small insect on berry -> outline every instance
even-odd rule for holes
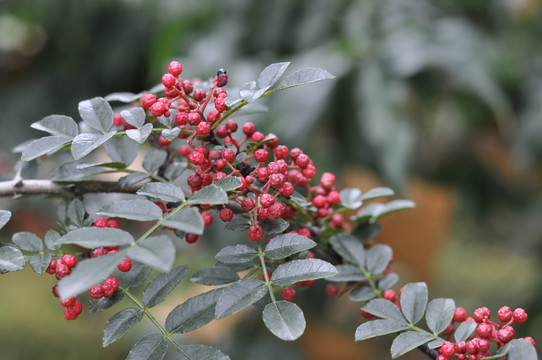
[[[228,81],[228,77],[225,69],[219,69],[217,73],[217,85],[218,87],[222,87],[226,85]]]

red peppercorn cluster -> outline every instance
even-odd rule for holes
[[[514,323],[521,324],[526,321],[528,316],[524,309],[518,308],[513,311],[507,306],[503,306],[497,313],[498,323],[491,321],[491,311],[486,307],[479,308],[474,311],[472,317],[468,317],[467,311],[463,308],[459,307],[455,309],[454,315],[451,323],[443,333],[448,338],[439,349],[439,355],[436,360],[458,359],[460,360],[469,359],[482,359],[491,355],[490,351],[493,344],[497,344],[492,348],[499,349],[515,338],[516,334],[514,329],[511,325]],[[475,333],[465,341],[454,343],[449,341],[455,330],[455,324],[464,322],[465,321],[475,321],[477,325]],[[531,337],[521,338],[530,341],[534,347],[535,343]]]

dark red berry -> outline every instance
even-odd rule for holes
[[[56,270],[56,265],[57,261],[53,258],[52,258],[48,267],[46,270],[47,273],[51,274],[55,274]]]
[[[258,225],[251,225],[248,232],[249,239],[253,241],[258,241],[262,239],[263,237],[263,232],[262,228]]]
[[[234,215],[232,210],[228,208],[224,208],[220,210],[219,215],[220,219],[224,222],[228,222],[232,220]]]
[[[201,121],[201,115],[197,112],[192,112],[188,114],[188,124],[190,124],[192,126],[197,126]]]
[[[217,111],[221,113],[227,110],[228,107],[225,102],[224,98],[217,98],[214,102],[215,108]]]
[[[197,234],[189,233],[185,235],[185,241],[190,244],[194,243],[198,240],[199,236]]]
[[[497,313],[497,316],[501,322],[507,322],[511,320],[513,313],[512,315],[512,311],[509,306],[504,306],[499,309]]]
[[[208,123],[204,122],[201,122],[197,125],[196,130],[196,134],[201,136],[205,136],[209,134],[211,129],[210,125]]]
[[[313,199],[312,203],[315,207],[319,208],[323,208],[327,206],[327,200],[325,196],[319,195]]]
[[[121,272],[127,272],[131,270],[132,266],[132,262],[130,258],[126,257],[119,263],[118,268]]]
[[[202,165],[205,161],[206,160],[205,157],[201,152],[197,151],[193,151],[189,156],[189,159],[192,164],[197,165]]]
[[[299,154],[296,159],[296,162],[299,167],[303,169],[309,165],[310,163],[310,157],[305,154]]]
[[[113,125],[116,126],[123,126],[124,124],[124,118],[119,114],[115,114],[113,120]]]
[[[245,197],[241,203],[241,206],[243,210],[248,212],[253,210],[255,207],[255,202],[253,199],[246,197]]]
[[[193,99],[198,102],[202,101],[206,97],[206,93],[205,90],[201,89],[196,89],[193,94]]]
[[[281,295],[283,299],[283,300],[290,301],[290,302],[294,300],[296,294],[296,290],[294,288],[290,287],[285,287],[282,292]]]
[[[487,320],[491,317],[491,313],[489,309],[486,307],[481,307],[483,308],[479,308],[474,311],[473,316],[474,320],[479,323],[483,322]]]
[[[245,135],[250,137],[256,131],[256,127],[254,123],[248,122],[242,126],[242,130]]]
[[[494,329],[493,326],[486,322],[484,323],[482,323],[478,324],[476,331],[480,338],[489,338],[492,334]]]
[[[326,294],[331,297],[335,297],[339,295],[340,289],[336,284],[328,284],[326,287]]]
[[[222,151],[222,158],[226,161],[230,162],[231,163],[235,161],[236,155],[235,151],[231,149],[228,148]]]
[[[521,324],[527,321],[528,316],[524,309],[520,308],[516,308],[513,313],[512,316],[514,320],[517,324]]]
[[[261,206],[265,208],[269,208],[275,201],[275,199],[273,195],[266,193],[261,196],[260,201]]]
[[[453,321],[458,322],[463,322],[467,320],[468,315],[467,311],[463,308],[461,307],[459,307],[455,309],[453,317]]]
[[[159,144],[163,147],[165,148],[169,146],[171,143],[172,142],[166,139],[166,138],[161,135],[160,135],[158,139]]]
[[[90,297],[95,299],[99,299],[103,297],[103,290],[101,285],[95,285],[90,289],[89,294]]]

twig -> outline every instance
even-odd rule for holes
[[[16,177],[14,180],[0,182],[0,196],[35,195],[49,195],[67,197],[77,197],[89,193],[134,193],[138,190],[140,186],[134,186],[122,188],[118,182],[98,181],[84,181],[73,183],[68,183],[54,182],[50,180],[24,180]]]

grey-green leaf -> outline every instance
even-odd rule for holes
[[[43,155],[47,154],[51,154],[63,148],[64,146],[72,141],[72,138],[64,136],[47,136],[35,140],[29,143],[23,150],[21,159],[24,161],[29,161],[37,158]]]
[[[0,210],[0,229],[4,227],[10,219],[12,214],[11,213],[10,211],[4,210]]]
[[[415,202],[408,200],[394,200],[387,203],[382,207],[377,210],[373,215],[374,221],[384,216],[398,211],[415,207]]]
[[[132,267],[130,271],[124,274],[123,279],[124,287],[135,288],[141,285],[147,278],[151,271],[151,267],[148,266],[138,261],[132,260]]]
[[[392,189],[384,187],[378,187],[370,190],[365,193],[361,196],[361,201],[366,201],[381,197],[391,196],[394,195],[394,191]]]
[[[354,264],[361,266],[365,266],[365,250],[363,244],[356,238],[350,235],[346,234],[339,234],[330,238],[330,243],[333,249],[346,260]]]
[[[399,276],[398,275],[394,273],[390,273],[383,276],[379,279],[377,285],[379,290],[384,290],[392,288],[398,281],[399,280]]]
[[[206,268],[199,271],[192,276],[191,281],[197,283],[204,285],[211,286],[228,284],[239,280],[238,274],[229,267],[221,266],[210,268]]]
[[[95,299],[91,298],[89,304],[89,309],[91,313],[97,312],[104,311],[110,308],[123,300],[124,296],[124,292],[122,290],[118,290],[114,292],[112,296],[108,297],[103,297],[99,299]]]
[[[366,254],[366,266],[367,270],[374,275],[378,275],[385,271],[393,254],[391,247],[387,245],[383,244],[375,244]]]
[[[317,68],[306,68],[297,71],[287,77],[282,81],[278,85],[272,92],[280,91],[289,88],[318,81],[336,78],[327,71],[323,69]]]
[[[77,135],[73,140],[71,147],[71,151],[73,156],[75,160],[79,160],[97,148],[102,145],[110,139],[115,135],[116,131],[114,130],[104,134],[84,133]]]
[[[218,260],[224,263],[230,264],[243,263],[254,260],[258,257],[258,251],[250,246],[242,244],[237,245],[228,246],[220,250],[215,257]]]
[[[74,224],[80,227],[83,223],[85,217],[85,213],[86,213],[84,205],[81,200],[77,199],[73,199],[70,203],[67,210],[67,215],[70,221]]]
[[[163,150],[156,149],[149,152],[145,155],[142,165],[144,169],[150,173],[152,173],[159,169],[160,167],[165,161],[167,157],[167,152]]]
[[[162,225],[172,227],[184,231],[188,233],[192,233],[200,235],[203,234],[204,228],[204,223],[203,219],[201,215],[197,209],[192,207],[186,207],[171,215],[166,218],[160,222]]]
[[[135,159],[137,155],[138,146],[137,143],[132,140],[128,137],[123,136],[121,137],[113,138],[104,144],[104,148],[106,152],[112,161],[124,164],[126,166],[130,165]]]
[[[138,341],[130,351],[126,359],[127,360],[162,360],[166,354],[168,346],[168,342],[161,334],[157,333],[152,333],[146,335]]]
[[[334,267],[338,270],[338,274],[334,276],[327,279],[329,281],[334,282],[361,281],[366,279],[363,272],[357,267],[349,264],[343,265],[337,265]]]
[[[124,200],[114,201],[105,206],[98,211],[96,215],[124,218],[139,221],[151,221],[156,220],[162,217],[162,210],[157,205],[150,201],[142,199],[135,199],[133,200]]]
[[[224,318],[237,312],[259,300],[267,294],[267,287],[263,281],[253,278],[245,278],[225,288],[218,300],[215,311],[215,317],[218,319]]]
[[[26,251],[37,252],[43,251],[43,244],[42,240],[32,233],[28,232],[17,232],[12,237],[12,242],[16,245],[21,249]]]
[[[281,62],[279,63],[275,63],[271,64],[264,69],[260,74],[258,80],[258,85],[259,89],[273,86],[279,79],[285,71],[290,64],[290,62]]]
[[[405,322],[389,319],[380,319],[368,321],[362,324],[356,329],[355,336],[355,341],[360,341],[405,330],[409,327]]]
[[[52,256],[50,253],[43,253],[32,256],[29,261],[29,262],[33,270],[38,274],[43,274],[48,267],[50,263]]]
[[[141,321],[143,317],[143,313],[141,310],[133,308],[127,308],[112,316],[107,322],[104,329],[103,346],[105,347],[121,338],[127,331]]]
[[[73,138],[78,135],[78,125],[71,117],[62,115],[50,115],[37,122],[30,124],[32,128],[43,131],[48,132],[53,135],[64,136],[64,137]]]
[[[282,340],[287,341],[293,341],[299,338],[304,332],[306,325],[305,319],[302,310],[294,303],[286,301],[278,301],[276,302],[272,302],[266,305],[263,311],[263,320],[267,328],[276,336]]]
[[[228,202],[228,196],[226,192],[221,188],[213,184],[204,187],[193,195],[188,201],[189,204],[209,204],[211,205],[224,204]]]
[[[177,360],[230,360],[230,357],[229,357],[221,351],[217,349],[210,346],[204,345],[200,345],[192,344],[190,345],[181,345],[181,349],[177,353]]]
[[[341,205],[350,209],[356,209],[360,207],[363,203],[362,198],[362,193],[360,189],[354,188],[346,188],[340,191]]]
[[[147,179],[150,176],[146,173],[140,172],[134,172],[136,173],[132,173],[120,178],[119,181],[121,188],[125,188],[130,187]]]
[[[427,324],[430,330],[434,332],[435,334],[439,334],[445,330],[447,326],[451,323],[454,313],[455,307],[455,303],[453,299],[438,298],[433,300],[429,302],[426,311],[426,315],[425,315]]]
[[[179,127],[174,127],[176,128],[168,129],[163,129],[161,133],[161,134],[166,140],[171,141],[175,140],[177,138],[181,131]]]
[[[49,230],[45,235],[44,240],[45,246],[46,244],[47,248],[53,251],[57,251],[59,250],[61,246],[59,243],[59,241],[61,237],[59,233],[53,230]]]
[[[240,187],[242,186],[242,181],[236,176],[229,176],[221,179],[214,184],[219,187],[226,192],[235,190]]]
[[[318,259],[305,259],[303,260],[293,260],[280,265],[274,271],[271,278],[273,285],[278,286],[286,286],[297,282],[331,277],[338,273],[337,269],[331,264],[325,261]]]
[[[508,353],[507,360],[537,360],[538,358],[535,347],[529,341],[525,340],[516,339],[511,341],[510,346]]]
[[[217,302],[223,290],[219,288],[193,297],[178,305],[169,313],[166,319],[165,326],[167,331],[173,333],[184,333],[192,331],[202,327],[210,322],[214,319],[216,302]]]
[[[153,236],[138,242],[133,246],[129,247],[127,255],[133,260],[138,261],[162,272],[169,272],[173,265],[175,258],[176,250],[170,238],[164,234],[159,236]]]
[[[316,243],[310,239],[304,236],[297,234],[291,233],[276,236],[270,240],[265,249],[265,256],[270,259],[276,260],[285,258],[296,253],[303,251],[308,250],[316,246]]]
[[[147,139],[151,133],[153,128],[152,124],[151,123],[143,125],[140,129],[127,129],[126,131],[126,135],[131,139],[140,144],[143,144]]]
[[[82,101],[80,102],[78,107],[81,118],[91,127],[102,132],[104,134],[110,130],[113,125],[113,117],[114,115],[111,107],[107,101],[99,96],[91,99]]]
[[[153,278],[144,290],[142,300],[144,305],[148,307],[152,307],[162,302],[165,298],[185,276],[187,271],[187,266],[184,265],[173,268],[169,273],[162,273]]]
[[[146,116],[145,111],[140,107],[131,107],[131,108],[121,111],[121,113],[120,114],[127,123],[137,128],[141,128],[145,122]]]
[[[393,359],[394,359],[416,348],[421,345],[425,344],[429,342],[435,338],[435,336],[427,333],[414,331],[408,331],[398,335],[394,340],[391,346],[391,354]]]
[[[80,294],[109,277],[117,267],[117,266],[124,257],[126,252],[122,250],[117,253],[109,254],[85,260],[78,264],[70,275],[61,279],[58,284],[58,290],[59,294],[62,299],[67,299]]]
[[[376,316],[381,318],[390,319],[402,322],[407,325],[408,325],[404,317],[401,312],[395,304],[388,300],[378,298],[380,299],[374,299],[368,302],[366,306],[362,308],[362,310]]]
[[[0,243],[0,273],[18,271],[23,269],[26,261],[22,253],[17,247],[10,245]]]
[[[428,294],[427,285],[423,282],[416,283],[410,283],[404,286],[402,294],[400,298],[400,302],[402,311],[406,318],[410,323],[415,324],[423,317],[427,304],[428,298]]]
[[[470,337],[476,329],[478,324],[474,321],[466,321],[459,324],[454,333],[454,338],[456,342],[466,341],[466,339]]]
[[[56,244],[75,244],[87,248],[94,248],[108,246],[116,246],[129,245],[135,241],[131,234],[123,230],[111,228],[85,227],[83,228],[77,229],[68,233],[57,240]]]
[[[146,196],[158,199],[166,202],[170,202],[174,203],[182,201],[185,199],[184,192],[178,187],[172,183],[150,182],[145,185],[140,189],[137,192],[138,195]]]
[[[354,289],[349,293],[349,299],[354,302],[359,302],[371,300],[377,296],[376,294],[370,286],[362,286]]]

